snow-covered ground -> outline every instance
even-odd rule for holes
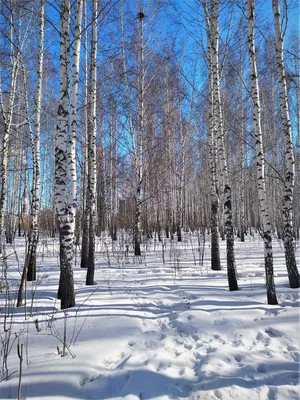
[[[22,381],[22,399],[131,399],[182,399],[299,400],[299,290],[289,288],[281,244],[274,240],[274,259],[278,306],[267,306],[264,281],[263,244],[261,238],[248,236],[245,243],[236,242],[236,257],[240,291],[228,292],[225,262],[224,242],[221,248],[223,271],[209,270],[209,238],[206,238],[203,266],[200,261],[198,237],[186,234],[183,244],[167,242],[163,249],[161,243],[150,241],[144,248],[145,256],[139,259],[125,255],[126,244],[112,244],[108,238],[97,239],[97,286],[85,287],[86,270],[74,268],[77,307],[65,313],[59,310],[59,302],[55,300],[59,275],[57,248],[52,239],[43,239],[39,247],[38,282],[28,286],[26,321],[23,307],[15,310],[8,322],[13,321],[11,341],[20,334],[20,344],[24,343],[24,355]],[[19,374],[19,361],[16,350],[17,338],[8,356],[9,380],[0,382],[0,399],[17,398]],[[24,242],[17,239],[15,249],[7,246],[9,264],[8,275],[11,294],[16,289],[24,259]],[[65,357],[60,356],[65,326],[68,349]],[[1,290],[1,324],[3,325],[5,288]],[[297,254],[299,266],[299,246]]]

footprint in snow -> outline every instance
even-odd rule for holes
[[[270,343],[270,337],[266,337],[260,332],[259,332],[256,337],[257,342],[261,342],[262,343],[266,346],[268,346]]]
[[[146,349],[152,350],[150,349],[156,349],[157,347],[157,346],[156,342],[155,342],[151,340],[147,340],[149,341],[145,341],[144,345]]]
[[[239,363],[242,361],[242,356],[239,354],[238,354],[234,356],[235,361]]]
[[[157,372],[164,371],[171,366],[171,363],[161,362],[163,361],[159,362],[159,364],[157,368]]]
[[[277,337],[281,337],[282,335],[282,333],[278,330],[270,327],[265,330],[266,335],[267,333],[269,337],[273,338]]]
[[[293,361],[297,363],[299,363],[300,359],[300,356],[298,352],[296,351],[284,351],[283,353],[286,359]]]
[[[214,390],[214,394],[218,399],[222,400],[223,398],[223,396],[220,390],[219,389],[215,389],[217,390]]]
[[[209,348],[208,346],[207,353],[212,353],[216,352],[217,348],[216,348],[212,346],[210,346]]]
[[[257,371],[260,373],[265,373],[266,372],[265,365],[263,364],[259,364],[257,368]]]

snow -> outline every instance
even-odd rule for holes
[[[225,262],[225,243],[221,242],[222,271],[210,271],[209,266],[210,249],[208,236],[204,248],[204,265],[200,265],[198,237],[187,233],[183,243],[164,241],[165,245],[153,240],[144,245],[144,257],[125,256],[125,242],[112,245],[108,237],[97,238],[97,257],[96,286],[85,287],[85,270],[75,267],[76,307],[65,312],[59,310],[59,302],[55,299],[59,276],[57,241],[44,238],[39,245],[38,272],[38,283],[28,283],[26,321],[23,307],[13,313],[12,338],[17,334],[27,351],[23,353],[22,398],[51,400],[82,399],[124,399],[128,400],[149,399],[182,399],[293,400],[299,399],[299,290],[289,288],[282,245],[274,239],[274,255],[275,277],[279,306],[267,306],[264,281],[263,244],[259,236],[247,238],[245,243],[236,242],[236,257],[240,291],[228,292]],[[8,359],[10,378],[0,383],[0,399],[17,398],[19,367],[15,341]],[[16,289],[24,259],[24,239],[17,239],[14,248],[7,247],[11,293]],[[64,357],[60,355],[64,333],[65,325],[68,348]],[[1,323],[4,315],[4,289],[1,296]],[[79,247],[75,259],[79,265]],[[299,265],[299,246],[296,253]],[[19,257],[17,263],[14,249]]]

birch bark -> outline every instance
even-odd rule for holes
[[[44,0],[41,0],[40,7],[40,17],[39,36],[38,59],[37,79],[36,96],[35,121],[34,125],[35,127],[35,134],[33,142],[33,161],[34,167],[33,176],[32,197],[31,228],[30,226],[28,249],[28,263],[27,280],[30,281],[36,280],[36,255],[38,240],[38,226],[40,203],[40,141],[41,119],[42,84],[43,74],[44,32]]]
[[[73,183],[70,181],[70,189],[68,194],[68,180],[72,179],[72,174],[75,171],[69,171],[68,158],[74,145],[73,140],[68,133],[69,125],[69,105],[70,101],[69,96],[70,75],[69,71],[70,57],[70,0],[62,0],[61,9],[60,60],[60,95],[57,119],[57,131],[55,141],[55,187],[54,192],[56,208],[59,222],[60,240],[60,280],[59,284],[58,297],[61,301],[61,308],[63,309],[75,306],[75,299],[73,275],[72,266],[74,250],[74,234],[75,222],[74,191]],[[69,201],[71,197],[71,204]]]
[[[284,186],[283,209],[283,222],[284,224],[283,237],[285,252],[286,265],[288,274],[289,282],[291,288],[300,288],[300,278],[296,263],[295,250],[293,235],[293,199],[295,179],[295,164],[292,137],[292,132],[290,118],[287,89],[283,50],[283,35],[281,25],[281,21],[279,1],[277,0],[272,0],[274,18],[276,41],[276,55],[278,78],[280,97],[280,105],[282,128],[285,144],[285,153],[284,157],[285,171]]]
[[[88,259],[89,237],[88,233],[89,231],[89,217],[88,202],[87,198],[88,196],[87,192],[88,172],[87,162],[88,160],[88,121],[89,117],[88,110],[88,83],[89,79],[88,74],[88,42],[87,19],[87,0],[84,0],[83,10],[84,16],[84,27],[85,31],[84,42],[84,77],[85,81],[84,90],[84,121],[83,138],[83,142],[82,155],[83,159],[82,178],[81,176],[82,184],[82,235],[81,258],[81,268],[88,268]]]
[[[235,266],[234,239],[234,235],[232,217],[232,210],[231,187],[229,179],[224,141],[224,132],[221,99],[220,88],[219,65],[219,38],[218,21],[219,15],[218,4],[218,0],[212,0],[211,7],[211,27],[212,31],[211,38],[212,63],[213,85],[213,99],[214,125],[213,129],[214,135],[217,139],[217,149],[220,168],[220,173],[222,177],[222,187],[224,191],[224,222],[226,239],[227,253],[227,271],[229,287],[230,291],[238,290],[237,280]]]
[[[98,0],[93,0],[93,11],[92,34],[91,47],[90,70],[90,112],[88,124],[88,187],[87,191],[88,197],[89,221],[89,242],[88,263],[88,267],[86,279],[86,285],[94,285],[95,255],[95,243],[96,221],[96,113],[97,91],[97,71],[96,67],[97,47],[97,22]]]
[[[143,170],[143,144],[144,138],[145,116],[144,102],[145,92],[145,63],[144,61],[145,57],[144,50],[145,52],[144,37],[144,20],[145,16],[142,11],[138,13],[139,27],[139,63],[138,86],[138,105],[136,144],[135,165],[136,184],[135,207],[134,241],[135,251],[135,256],[141,256],[141,251],[140,247],[142,234],[141,227],[142,196]]]
[[[183,128],[182,113],[182,103],[179,106],[179,124],[180,138],[179,143],[180,141],[179,158],[179,164],[177,170],[177,181],[178,179],[177,188],[177,210],[176,221],[177,239],[180,243],[182,240],[182,232],[183,210],[183,196],[184,186],[185,164],[185,155],[186,139],[186,135]]]
[[[272,247],[271,224],[269,212],[269,207],[266,190],[265,173],[265,164],[262,137],[261,122],[260,101],[258,79],[257,74],[255,45],[254,34],[255,2],[255,0],[246,0],[246,6],[248,21],[248,44],[251,74],[251,90],[253,105],[253,124],[256,143],[255,147],[256,151],[257,179],[257,186],[260,203],[260,210],[261,214],[264,243],[265,266],[266,280],[267,298],[268,304],[277,304],[277,300],[275,288],[273,268],[273,254]]]
[[[2,252],[2,246],[4,219],[4,209],[6,197],[7,187],[7,174],[8,152],[9,141],[11,126],[13,115],[13,110],[15,99],[17,78],[19,69],[19,48],[16,55],[15,54],[13,43],[13,35],[14,33],[13,16],[11,12],[11,24],[10,35],[12,60],[11,65],[11,81],[9,95],[8,99],[7,108],[5,106],[3,96],[1,77],[1,72],[0,75],[0,109],[2,116],[4,126],[4,130],[2,142],[1,156],[0,165],[1,181],[0,204],[0,255]]]
[[[208,125],[209,162],[210,170],[210,180],[211,184],[210,189],[211,214],[210,218],[211,238],[211,266],[212,270],[221,270],[219,243],[218,217],[219,209],[219,198],[217,188],[216,166],[217,162],[216,139],[214,135],[214,118],[213,105],[214,104],[213,89],[212,54],[211,43],[212,38],[211,25],[208,12],[207,1],[202,2],[204,8],[206,23],[206,30],[208,39],[207,42],[207,53],[209,76],[209,102]]]

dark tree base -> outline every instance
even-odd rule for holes
[[[135,246],[134,250],[135,256],[141,256],[141,253],[140,244],[137,238],[135,240]]]

